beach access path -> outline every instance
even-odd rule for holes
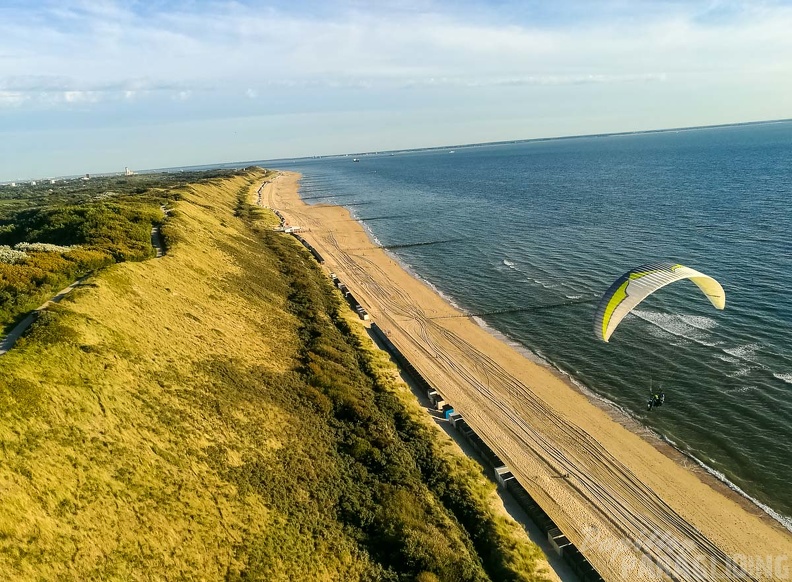
[[[531,360],[466,317],[423,282],[410,275],[384,251],[374,245],[362,227],[341,207],[325,205],[307,206],[298,196],[299,174],[281,172],[261,190],[262,202],[281,211],[290,223],[302,225],[302,236],[318,249],[329,268],[341,278],[398,348],[503,460],[525,488],[606,580],[756,580],[789,578],[792,535],[750,503],[704,475],[689,470],[660,450],[660,445],[631,432],[554,371]]]

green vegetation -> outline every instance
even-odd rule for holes
[[[66,180],[0,188],[0,329],[13,323],[68,284],[94,270],[116,262],[144,260],[153,256],[150,235],[152,226],[164,221],[160,206],[178,196],[174,190],[185,186],[186,177],[205,182],[220,175],[229,176],[235,171],[205,173],[150,174]]]
[[[497,515],[492,505],[493,489],[473,462],[452,453],[447,439],[426,420],[382,353],[377,352],[311,257],[292,237],[251,227],[252,215],[239,205],[264,179],[264,172],[254,172],[179,189],[168,257],[155,261],[111,265],[37,321],[30,333],[0,360],[0,440],[5,460],[0,466],[0,577],[21,580],[145,579],[465,581],[544,579],[539,554],[516,525]]]

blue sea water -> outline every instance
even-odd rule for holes
[[[792,121],[769,124],[597,137],[589,137],[367,155],[306,160],[270,162],[265,165],[303,172],[302,195],[311,202],[347,205],[384,247],[469,313],[480,314],[487,324],[568,374],[595,393],[609,400],[760,502],[785,516],[792,515],[792,172]],[[596,340],[592,330],[596,300],[620,274],[640,264],[667,260],[682,263],[717,278],[726,290],[727,309],[717,312],[691,282],[678,282],[651,296],[623,321],[608,344]],[[645,403],[651,386],[666,391],[666,406],[648,413]]]

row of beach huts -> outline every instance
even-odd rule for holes
[[[376,323],[371,323],[372,333],[426,396],[432,407],[441,414],[479,455],[500,486],[510,494],[547,538],[553,549],[570,567],[582,582],[603,582],[603,579],[577,548],[570,542],[553,521],[518,481],[500,458],[468,424],[459,412],[455,411],[453,407],[414,367]]]
[[[291,227],[287,226],[285,218],[279,210],[273,208],[273,211],[280,220],[280,231],[292,234],[312,255],[319,264],[324,264],[324,259],[314,246],[297,233],[301,229],[297,226]],[[338,278],[335,273],[331,273],[330,276],[333,283],[341,292],[349,304],[356,312],[361,319],[365,320],[369,320],[369,314],[360,304],[345,285]]]
[[[284,232],[296,235],[296,233],[300,231],[302,227],[296,226],[291,226],[287,224],[284,216],[277,210],[273,210],[273,211],[279,219],[281,225],[274,230]],[[304,245],[309,246],[308,244],[299,237],[298,237]]]
[[[352,309],[355,310],[359,317],[364,320],[369,320],[369,314],[360,304],[345,284],[342,283],[334,273],[330,273],[330,277],[335,287],[338,288]]]
[[[432,407],[441,414],[480,456],[500,486],[508,492],[547,538],[549,543],[556,552],[569,566],[582,582],[604,582],[604,580],[578,549],[570,542],[553,521],[517,480],[502,460],[468,424],[462,416],[415,368],[377,324],[372,322],[370,328],[374,336],[385,348],[401,368],[426,395]],[[368,313],[334,273],[330,273],[330,277],[335,287],[339,289],[349,304],[364,321],[369,319]],[[315,248],[296,232],[291,231],[292,235],[312,254],[320,265],[325,261]],[[284,216],[277,210],[273,210],[280,219],[282,229],[286,230]]]
[[[324,263],[324,259],[316,249],[312,245],[296,232],[292,231],[291,234],[312,254],[315,259],[320,265]]]

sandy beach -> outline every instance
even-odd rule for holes
[[[341,206],[307,206],[298,196],[299,174],[282,172],[261,190],[261,203],[280,210],[290,224],[303,227],[302,235],[323,255],[327,269],[336,273],[389,337],[511,469],[519,481],[606,580],[783,580],[791,577],[792,536],[769,517],[713,479],[684,467],[679,458],[651,439],[631,432],[557,373],[534,362],[463,315],[426,284],[409,274],[383,250],[376,247],[365,231]]]

